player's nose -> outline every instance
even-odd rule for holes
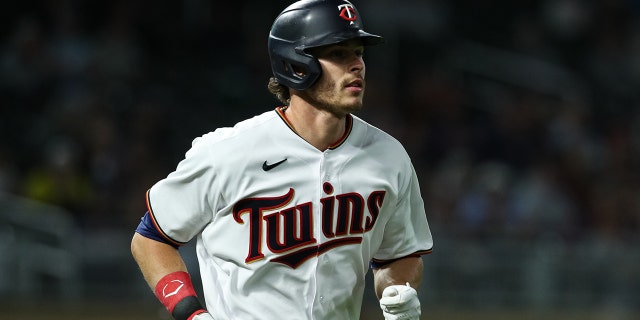
[[[349,71],[353,73],[358,73],[363,72],[365,68],[365,64],[363,58],[360,56],[354,56],[349,66]]]

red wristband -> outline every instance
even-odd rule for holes
[[[194,312],[184,315],[185,319],[189,319],[195,315],[205,311],[203,307],[194,308],[193,304],[195,303],[199,305],[196,298],[196,294],[190,277],[187,272],[180,271],[168,274],[159,280],[155,288],[155,295],[168,311],[175,317],[174,310],[178,304],[186,298],[190,298],[184,302],[192,301],[191,306],[187,309],[195,309]],[[179,313],[183,313],[181,309]]]

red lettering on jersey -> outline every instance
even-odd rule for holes
[[[366,219],[364,226],[364,232],[370,231],[373,227],[377,219],[385,197],[386,193],[385,191],[373,191],[369,196],[367,200],[367,207],[370,214]]]
[[[336,236],[351,234],[359,234],[363,233],[364,200],[361,194],[355,193],[349,193],[345,194],[337,195],[336,198],[338,201],[338,209],[336,229]]]
[[[303,246],[316,243],[316,239],[313,236],[313,228],[312,207],[311,203],[306,203],[292,208],[288,208],[270,215],[264,217],[267,225],[267,244],[270,250],[275,253],[282,253]]]
[[[322,218],[321,225],[324,236],[328,238],[332,238],[336,236],[335,235],[333,224],[334,216],[333,212],[334,210],[335,197],[331,196],[332,197],[321,198],[322,212]]]
[[[245,223],[241,216],[249,213],[250,237],[250,244],[248,256],[245,260],[247,263],[264,258],[261,247],[263,230],[263,217],[264,211],[281,208],[290,202],[294,194],[294,189],[290,188],[286,194],[278,197],[269,198],[250,198],[242,200],[235,204],[233,208],[233,216],[235,221],[242,224]]]
[[[282,255],[271,260],[295,268],[307,260],[342,245],[362,243],[362,234],[371,230],[374,226],[380,212],[386,192],[382,191],[374,191],[365,199],[361,194],[353,192],[326,197],[320,200],[321,208],[320,215],[321,229],[324,236],[331,240],[316,246],[317,240],[314,236],[314,226],[313,205],[309,202],[286,208],[293,198],[295,192],[292,188],[283,196],[259,198],[250,198],[237,202],[233,208],[233,216],[236,222],[244,224],[243,215],[248,215],[250,235],[249,248],[245,262],[250,263],[264,258],[261,243],[265,242],[270,252]],[[328,182],[323,185],[323,191],[328,195],[333,194],[333,187]],[[365,210],[369,213],[365,217]]]

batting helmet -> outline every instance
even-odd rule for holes
[[[268,40],[268,47],[273,75],[279,83],[297,90],[303,90],[312,86],[321,74],[321,67],[317,59],[307,52],[308,49],[337,43],[357,38],[361,39],[364,45],[372,45],[384,42],[382,37],[364,31],[362,21],[359,13],[353,4],[345,0],[303,0],[294,3],[281,12],[272,25]],[[301,75],[295,71],[301,71]]]

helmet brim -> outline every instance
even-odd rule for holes
[[[383,37],[376,35],[360,30],[356,30],[352,31],[350,30],[348,31],[338,32],[327,35],[319,39],[310,39],[295,49],[299,51],[305,51],[308,49],[316,48],[340,43],[351,40],[357,39],[361,40],[364,46],[371,46],[381,44],[385,41]]]

